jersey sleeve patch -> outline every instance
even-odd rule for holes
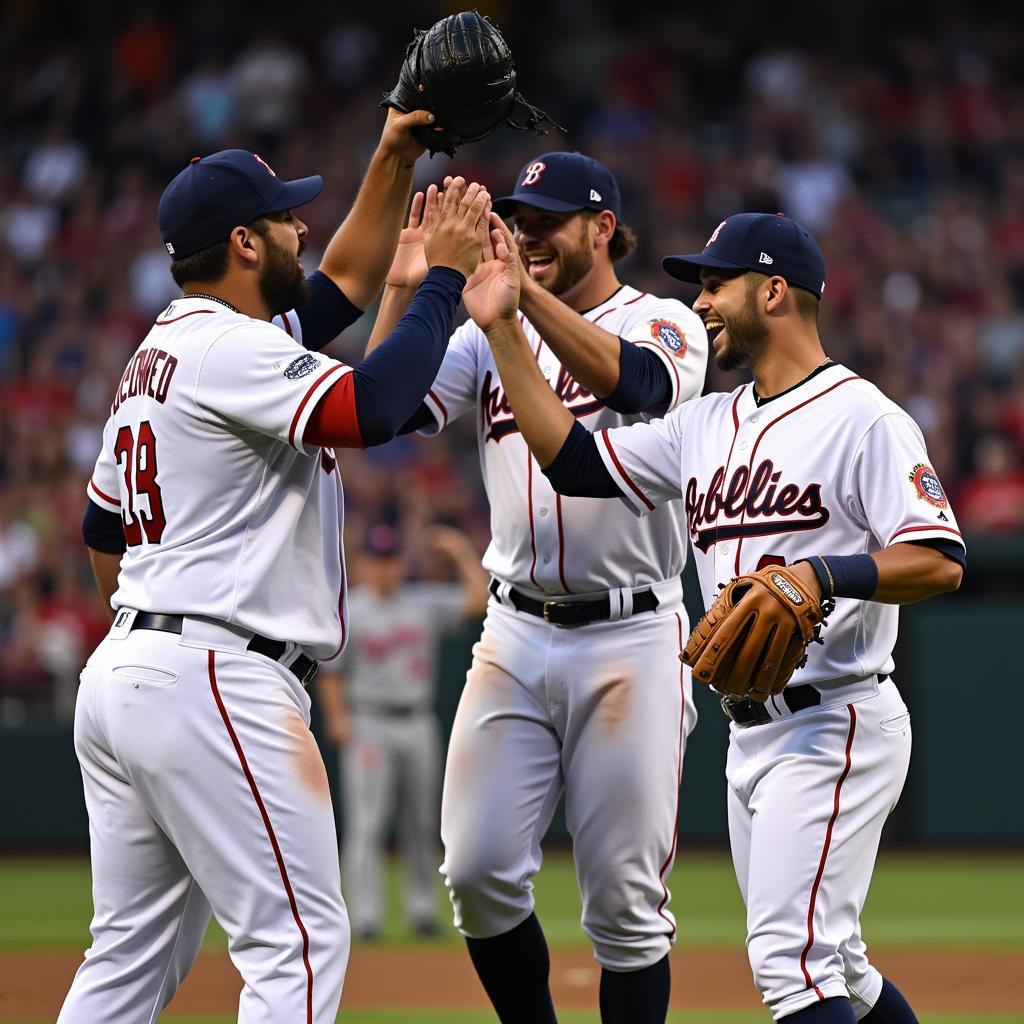
[[[681,358],[685,355],[687,348],[686,334],[679,325],[669,320],[663,319],[656,319],[648,322],[651,337],[675,354],[677,358]]]
[[[937,474],[931,467],[924,463],[918,463],[912,469],[908,476],[909,481],[915,489],[919,499],[925,501],[932,506],[941,510],[948,507],[948,500]]]
[[[284,371],[284,377],[289,380],[295,380],[307,376],[312,373],[320,367],[321,362],[316,356],[306,353],[298,357],[288,364]]]

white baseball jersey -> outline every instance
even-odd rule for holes
[[[332,656],[343,644],[345,608],[341,480],[332,451],[303,444],[305,426],[320,397],[352,368],[321,354],[307,352],[301,345],[301,323],[294,313],[277,319],[286,329],[239,314],[207,298],[186,296],[173,301],[159,317],[129,363],[116,391],[88,495],[100,507],[120,514],[128,543],[112,604],[147,611],[210,617],[301,646],[313,657]]]
[[[349,598],[349,613],[356,626],[344,653],[337,660],[321,665],[322,669],[335,668],[344,675],[348,702],[352,710],[390,708],[430,708],[434,695],[439,644],[443,634],[460,624],[464,617],[464,588],[459,584],[406,583],[390,596],[384,597],[367,585],[354,587]]]
[[[705,604],[711,605],[721,583],[769,564],[787,564],[814,554],[848,555],[874,552],[895,542],[934,539],[963,541],[942,486],[930,466],[922,433],[912,419],[874,386],[839,364],[831,365],[801,385],[758,407],[750,383],[729,394],[713,394],[681,407],[649,425],[608,430],[596,439],[604,463],[623,492],[623,501],[639,516],[651,514],[662,504],[683,495],[688,529]],[[891,673],[898,621],[897,605],[839,598],[823,632],[824,646],[811,645],[807,665],[793,675],[791,685]]]
[[[560,496],[553,490],[521,437],[485,334],[470,320],[455,331],[441,369],[425,401],[437,424],[421,432],[432,435],[472,408],[476,410],[479,454],[490,505],[492,540],[483,558],[483,567],[500,579],[537,594],[573,594],[607,590],[625,585],[638,587],[679,575],[684,565],[686,548],[678,502],[657,510],[639,527],[625,510],[598,499]],[[654,351],[667,367],[672,387],[669,409],[701,393],[709,350],[702,320],[678,300],[659,298],[624,285],[604,302],[584,314],[587,320],[618,336]],[[574,380],[530,323],[521,317],[523,328],[547,380],[568,409],[591,430],[618,427],[647,417],[618,414]]]

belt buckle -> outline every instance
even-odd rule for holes
[[[310,664],[306,671],[301,679],[301,684],[305,689],[312,682],[318,672],[319,662],[310,658]]]
[[[543,616],[546,623],[561,628],[575,628],[585,623],[580,622],[552,622],[550,615],[550,609],[568,609],[574,607],[573,603],[550,600],[543,602]]]

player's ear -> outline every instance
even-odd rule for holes
[[[247,262],[254,263],[258,260],[258,253],[254,239],[254,233],[246,226],[236,226],[232,231],[229,237],[229,246],[234,253]]]
[[[596,226],[596,230],[594,238],[595,244],[599,246],[607,246],[610,242],[614,234],[617,224],[617,220],[614,213],[609,210],[604,210],[599,212],[597,216],[594,220]]]
[[[788,284],[784,278],[776,275],[766,279],[765,304],[765,312],[770,313],[779,312],[788,294]]]

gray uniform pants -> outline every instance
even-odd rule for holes
[[[431,710],[417,711],[403,717],[359,709],[352,714],[353,736],[341,754],[344,800],[343,881],[355,932],[380,930],[385,912],[382,871],[384,847],[390,821],[395,820],[405,868],[405,915],[413,925],[435,921],[440,854],[439,819],[441,754],[437,723]]]

